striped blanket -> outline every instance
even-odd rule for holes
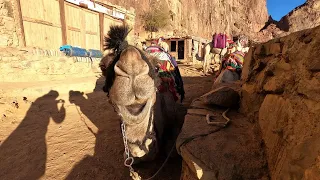
[[[242,69],[244,60],[245,53],[244,53],[240,51],[236,51],[236,52],[230,54],[225,57],[222,62],[223,69],[227,69],[232,71],[236,71],[238,69]]]

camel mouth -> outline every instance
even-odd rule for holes
[[[145,120],[149,117],[150,113],[155,102],[154,98],[150,98],[145,102],[135,102],[130,105],[118,105],[116,104],[117,109],[118,107],[117,111],[121,117],[121,119],[127,123],[128,124],[134,125],[135,124],[139,124]]]
[[[142,113],[143,109],[145,108],[147,103],[143,103],[145,104],[134,104],[126,106],[125,107],[128,111],[129,113],[135,116],[140,115],[138,114]]]

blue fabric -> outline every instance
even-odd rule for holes
[[[64,45],[59,48],[61,52],[63,52],[68,56],[84,57],[101,58],[104,56],[100,50],[90,49],[87,51],[86,49],[75,47],[70,46],[72,45]]]
[[[99,50],[89,49],[88,51],[89,57],[102,58],[103,56],[102,52]]]
[[[72,45],[65,45],[60,47],[60,51],[62,51],[68,56],[86,57],[88,57],[88,53],[86,49],[75,47],[70,46]]]

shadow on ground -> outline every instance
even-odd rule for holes
[[[50,119],[53,119],[54,123],[62,123],[66,117],[66,111],[64,107],[64,101],[57,99],[60,94],[56,91],[51,91],[35,100],[31,105],[22,121],[10,135],[5,140],[1,142],[0,151],[0,179],[8,180],[17,179],[32,179],[47,178],[46,174],[50,171],[50,174],[58,174],[62,172],[52,172],[60,168],[47,166],[48,160],[47,145],[50,139],[46,139]],[[69,173],[65,175],[66,179],[104,179],[121,180],[130,179],[129,172],[127,168],[123,165],[123,154],[124,148],[120,128],[120,120],[109,103],[106,94],[101,90],[104,83],[104,78],[99,78],[96,84],[96,87],[92,93],[84,94],[79,91],[70,91],[69,96],[69,101],[78,107],[79,112],[86,120],[82,122],[90,121],[97,127],[98,131],[92,131],[88,125],[88,131],[94,134],[96,140],[93,155],[87,155],[82,160],[74,159],[77,162]],[[186,108],[194,98],[199,96],[209,91],[212,84],[212,77],[183,77],[184,81],[186,94],[186,98],[183,104],[179,104],[177,116],[183,120],[186,113]],[[178,180],[181,174],[181,158],[178,156],[169,160],[165,166],[155,179]],[[138,164],[135,168],[143,178],[149,178],[158,170],[166,158],[165,155],[161,155],[155,161]],[[67,142],[72,144],[77,142]],[[70,161],[73,159],[64,159]]]
[[[36,99],[32,104],[21,123],[17,127],[0,146],[0,179],[4,180],[6,179],[10,180],[15,179],[38,179],[45,174],[47,158],[47,151],[46,134],[51,117],[55,123],[62,123],[66,116],[63,100],[56,100],[60,94],[56,91],[51,91],[43,96]],[[63,104],[60,109],[57,108],[59,102]]]
[[[76,164],[66,179],[120,179],[118,180],[130,179],[129,171],[123,164],[123,155],[124,149],[120,127],[120,119],[114,111],[110,104],[108,103],[108,99],[105,94],[101,91],[104,81],[101,77],[97,82],[94,92],[86,95],[89,98],[85,98],[83,93],[79,91],[70,91],[69,96],[69,101],[77,105],[82,113],[98,128],[98,132],[95,134],[96,140],[94,155],[86,157]],[[159,180],[166,179],[178,180],[180,178],[181,166],[181,159],[179,155],[170,159],[160,173],[154,178]],[[149,178],[158,170],[166,158],[165,155],[161,155],[154,161],[141,163],[134,166],[135,170],[144,178]],[[183,119],[187,109],[180,105],[178,113],[178,117]],[[93,105],[99,103],[101,109],[94,108]],[[88,128],[91,132],[90,128]]]

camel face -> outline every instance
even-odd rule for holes
[[[110,90],[110,99],[116,110],[121,117],[123,122],[126,124],[126,133],[128,140],[128,147],[133,157],[142,157],[148,153],[151,147],[149,147],[153,142],[153,138],[146,138],[146,134],[150,134],[154,132],[153,125],[153,109],[156,99],[156,91],[155,80],[150,75],[150,70],[152,70],[147,60],[143,59],[141,53],[134,47],[130,46],[121,52],[119,60],[114,65],[115,78],[112,86]]]
[[[148,100],[152,98],[155,95],[156,91],[154,80],[149,76],[149,67],[145,60],[143,60],[139,51],[133,47],[129,47],[121,53],[120,58],[116,64],[114,68],[115,74],[115,80],[113,86],[111,87],[110,94],[111,100],[116,104],[121,106],[125,106],[129,109],[135,110],[135,108],[129,108],[129,106],[141,104],[146,104]],[[132,114],[139,113],[133,111]]]
[[[176,111],[174,95],[169,91],[164,91],[164,87],[162,87],[162,80],[158,73],[159,64],[160,60],[157,58],[144,53],[143,51],[134,46],[128,44],[126,38],[130,29],[126,26],[111,26],[107,36],[105,38],[105,50],[113,52],[108,58],[107,63],[102,62],[101,64],[106,66],[101,68],[105,77],[105,85],[103,89],[109,96],[109,102],[111,103],[121,119],[121,129],[125,147],[125,159],[129,157],[134,158],[134,163],[153,160],[166,142],[164,137],[171,133],[166,131],[174,131],[178,128],[170,127],[176,119],[175,112]],[[182,79],[180,82],[180,92],[184,94]],[[157,87],[160,87],[161,91],[157,91]]]

